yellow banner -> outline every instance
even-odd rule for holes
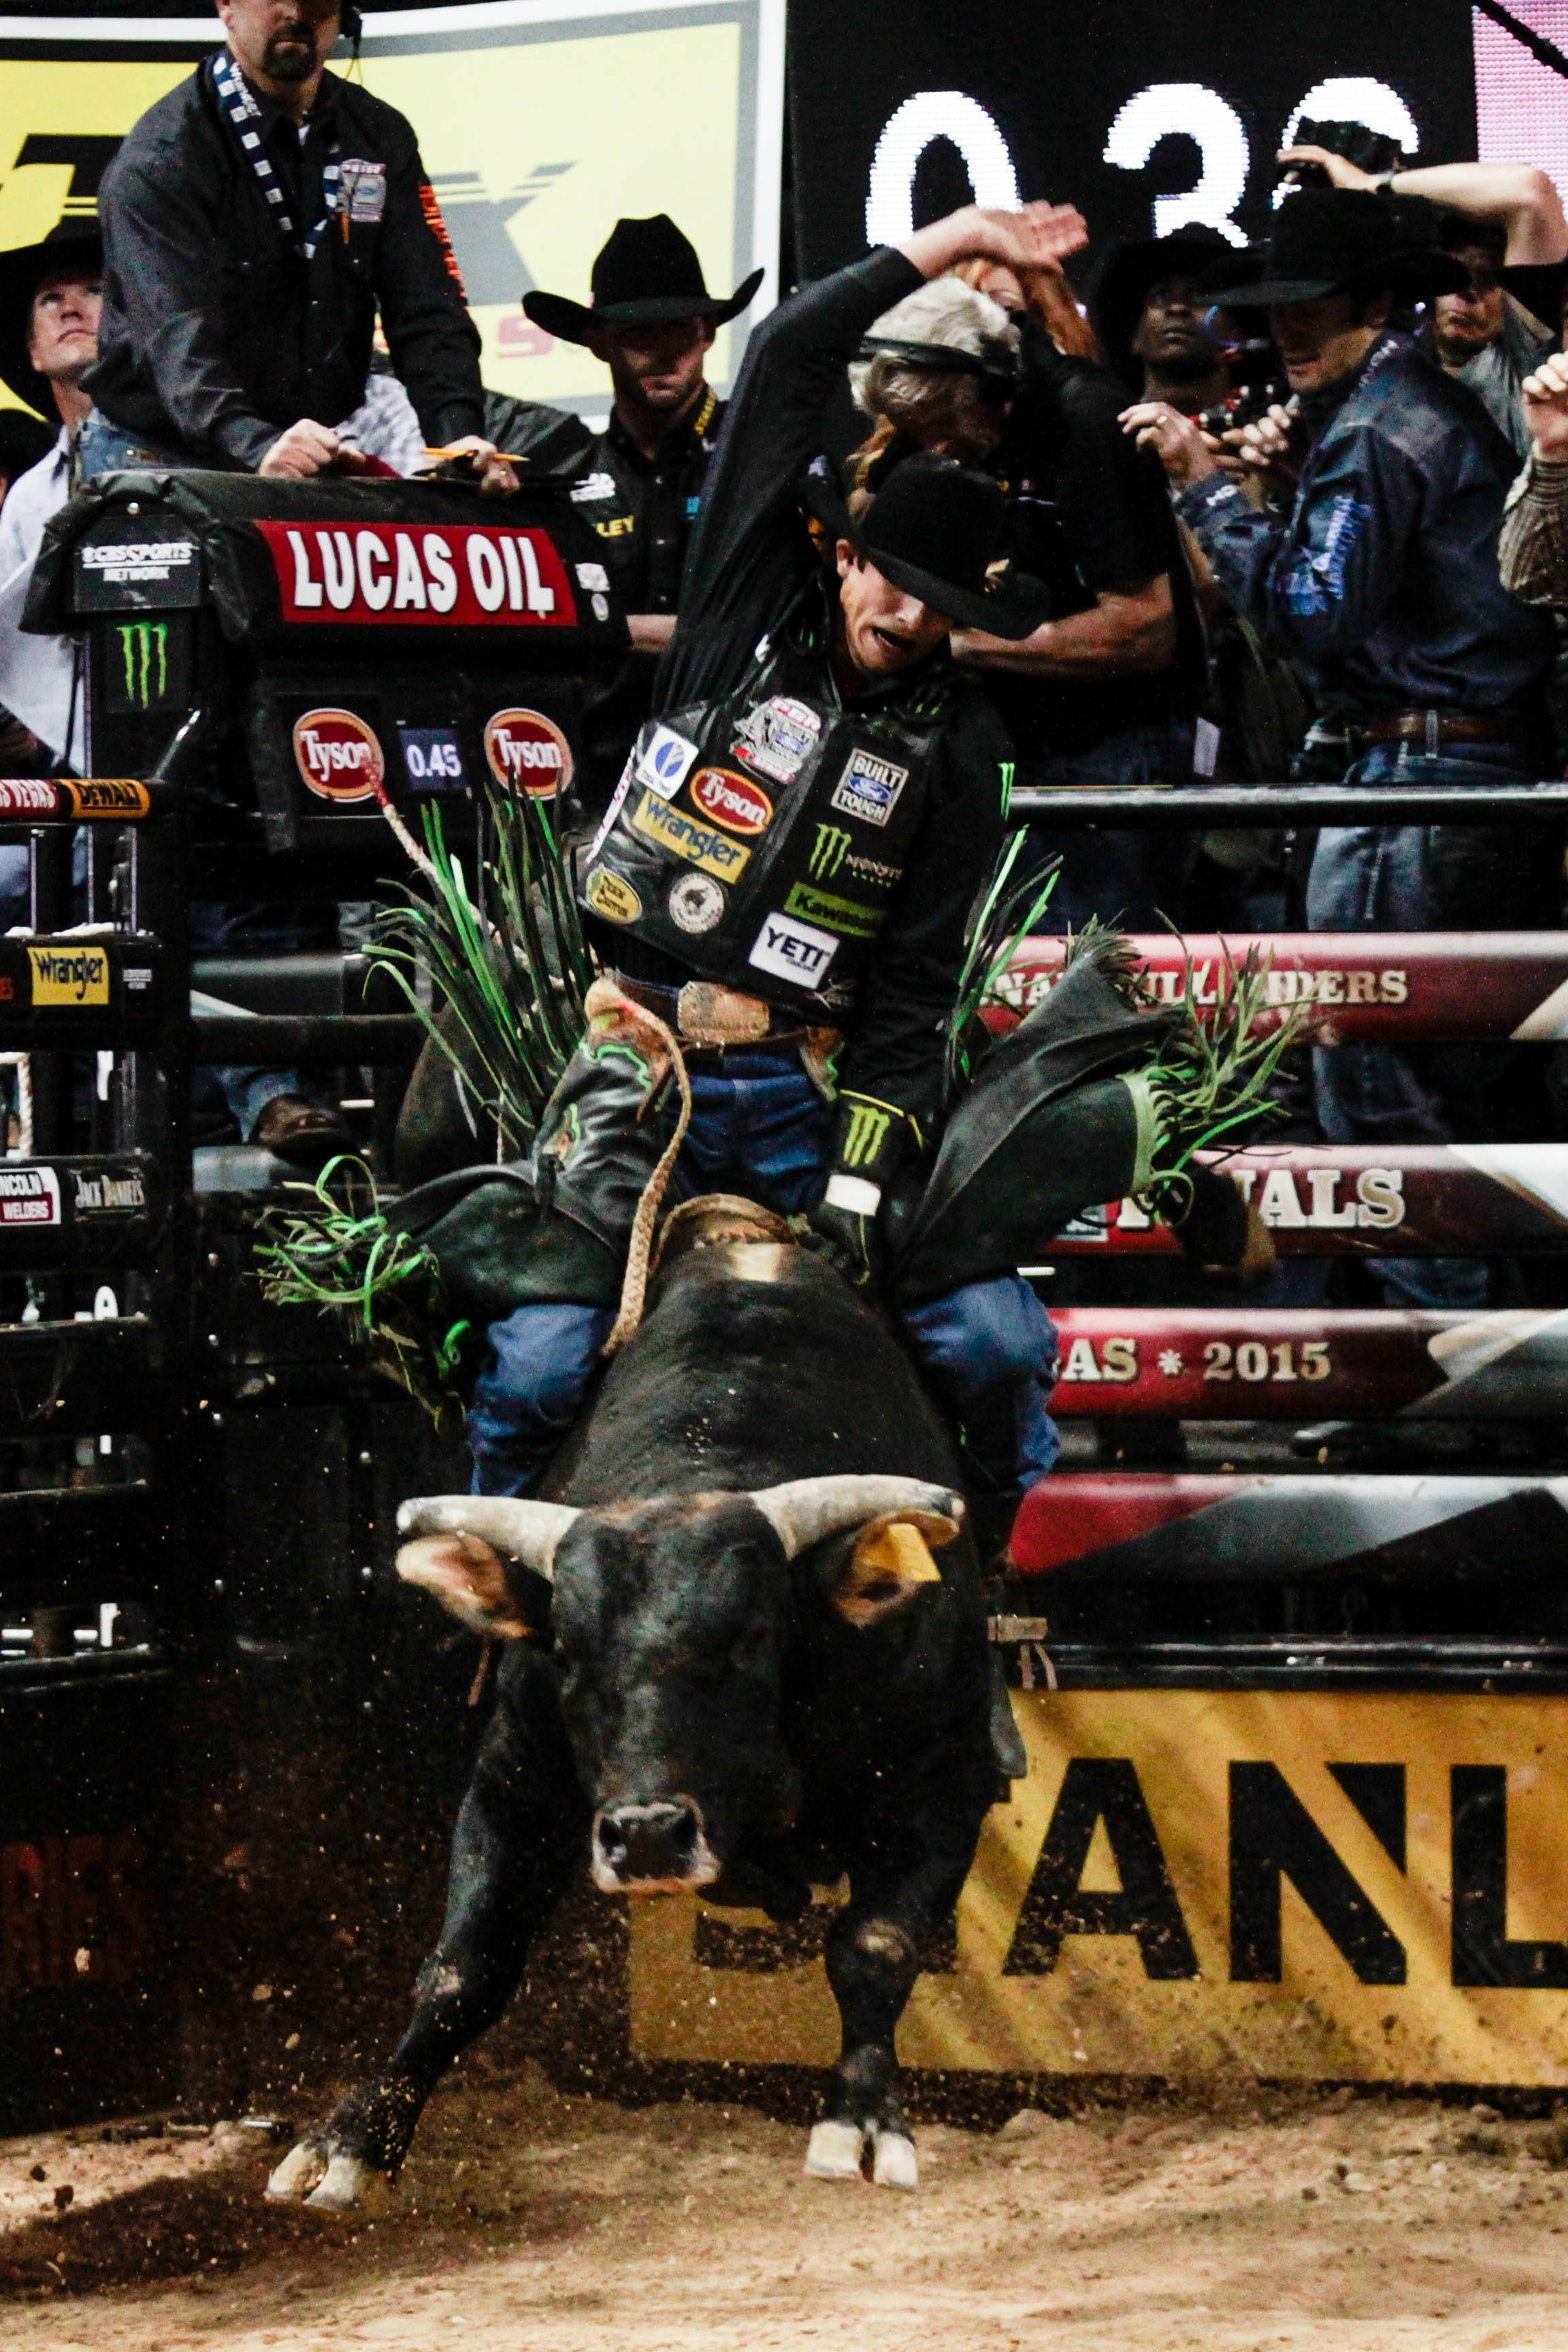
[[[1031,1763],[1009,1806],[993,1809],[958,1911],[956,1942],[918,1982],[898,2039],[906,2065],[986,2071],[1568,2085],[1568,1698],[1140,1691],[1014,1695]],[[633,2047],[647,2059],[824,2063],[837,2054],[837,2016],[818,1957],[825,1908],[800,1928],[672,1899],[634,1904],[631,1989]]]
[[[619,216],[669,213],[697,246],[710,290],[722,299],[757,262],[771,265],[761,298],[736,327],[721,330],[708,373],[721,390],[731,381],[747,330],[770,300],[778,230],[777,163],[782,117],[783,0],[691,0],[678,12],[630,3],[609,17],[542,5],[540,0],[500,0],[492,9],[465,8],[461,30],[400,27],[398,12],[378,10],[365,26],[363,84],[411,119],[459,261],[483,343],[483,380],[495,391],[568,406],[609,405],[608,373],[581,346],[551,339],[524,319],[521,297],[533,286],[587,302],[592,259]],[[61,218],[91,216],[101,175],[123,133],[216,42],[206,20],[149,26],[148,57],[112,50],[90,19],[40,25],[54,56],[13,33],[0,39],[0,248],[37,242]]]
[[[28,947],[31,981],[31,1003],[35,1006],[104,1006],[110,1003],[110,957],[106,947],[79,945]]]

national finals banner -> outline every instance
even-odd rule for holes
[[[1561,1827],[1568,1794],[1568,1697],[1557,1695],[1159,1689],[1049,1691],[1042,1654],[1023,1644],[1026,1687],[1013,1695],[1030,1772],[989,1815],[952,1928],[931,1950],[898,2033],[904,2065],[983,2074],[1568,2087],[1568,1869]],[[837,2055],[839,2027],[820,1953],[837,1890],[823,1890],[803,1920],[774,1927],[760,1913],[713,1909],[682,1897],[633,1901],[629,1990],[630,2047],[640,2059],[679,2063],[825,2066]]]
[[[709,290],[722,299],[757,265],[767,272],[752,309],[719,334],[707,373],[721,393],[732,382],[748,329],[776,298],[784,0],[634,0],[612,8],[591,0],[494,0],[494,5],[367,12],[361,66],[364,85],[409,117],[454,246],[482,345],[486,386],[511,395],[601,415],[608,408],[608,374],[584,348],[550,337],[522,315],[521,295],[537,287],[587,302],[591,262],[618,217],[668,213],[697,246]],[[215,16],[158,20],[126,17],[50,19],[0,16],[0,249],[35,243],[64,218],[91,218],[103,173],[125,131],[222,38]],[[353,72],[342,45],[330,69]]]

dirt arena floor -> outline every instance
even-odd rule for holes
[[[46,2352],[247,2352],[358,2344],[418,2352],[458,2343],[471,2352],[759,2352],[809,2345],[831,2352],[1568,2352],[1568,2121],[1539,2123],[1408,2100],[1243,2093],[1232,2106],[1106,2105],[1068,2118],[1023,2110],[995,2133],[928,2125],[919,2131],[923,2184],[915,2195],[805,2179],[802,2129],[743,2109],[692,2103],[635,2108],[553,2093],[537,2067],[487,2068],[481,2055],[434,2102],[393,2209],[369,2222],[339,2225],[263,2205],[259,2190],[273,2153],[261,2133],[234,2125],[151,2131],[146,2121],[0,2142],[0,2342]]]

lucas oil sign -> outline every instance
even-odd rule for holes
[[[454,525],[435,529],[390,523],[287,525],[259,520],[256,525],[271,553],[284,619],[295,625],[572,627],[577,623],[575,602],[563,564],[548,534],[540,530]]]
[[[898,2036],[905,2064],[963,2070],[1194,2077],[1241,2071],[1279,2078],[1568,2086],[1568,1865],[1559,1829],[1568,1794],[1568,1697],[1169,1691],[1045,1692],[1014,1694],[1031,1770],[990,1814],[951,1936],[937,1938]],[[828,1905],[782,1929],[755,1915],[670,1901],[634,1905],[630,2004],[635,2052],[645,2059],[823,2063],[837,2054],[837,2021],[819,1954]]]

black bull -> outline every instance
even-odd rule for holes
[[[386,2064],[299,2144],[274,2176],[268,2194],[341,2210],[402,2164],[425,2100],[458,2053],[498,2018],[520,1979],[529,1947],[586,1848],[596,1885],[636,1893],[681,1886],[789,1917],[808,1902],[810,1884],[848,1875],[850,1892],[827,1937],[826,1970],[841,2015],[844,2044],[807,2156],[811,2171],[854,2178],[868,2153],[878,2180],[913,2187],[916,2159],[899,2102],[894,2033],[930,1941],[958,1899],[995,1785],[983,1600],[974,1547],[963,1527],[953,1443],[890,1330],[818,1259],[768,1243],[694,1249],[670,1270],[642,1328],[619,1355],[556,1475],[558,1504],[449,1497],[404,1507],[402,1570],[470,1624],[506,1636],[496,1705],[457,1824],[442,1936],[419,1977],[409,2025]]]

